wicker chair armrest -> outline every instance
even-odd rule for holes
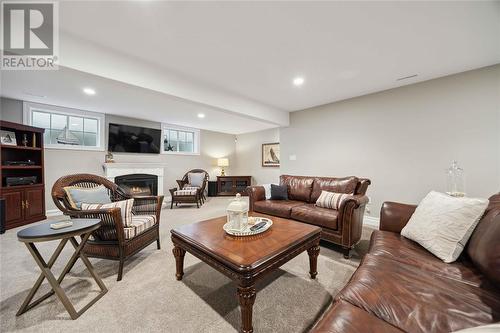
[[[163,194],[160,196],[146,196],[134,197],[134,203],[132,209],[134,215],[156,215],[158,223],[159,223],[160,214],[162,205],[164,198]]]
[[[182,180],[176,180],[177,183],[180,189],[183,189],[184,185],[185,185],[189,182]]]

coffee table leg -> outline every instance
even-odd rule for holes
[[[315,279],[317,274],[317,260],[320,250],[319,244],[315,244],[307,250],[309,256],[310,270],[310,275],[312,279]]]
[[[186,251],[178,246],[175,245],[172,251],[175,257],[176,263],[176,279],[181,281],[184,274],[183,269],[184,262],[184,258]]]
[[[242,322],[240,331],[243,333],[252,333],[253,331],[252,320],[253,306],[255,299],[256,295],[256,291],[254,287],[250,286],[251,287],[238,287],[237,293],[238,295],[241,312],[241,322]]]

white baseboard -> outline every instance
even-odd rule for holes
[[[363,225],[366,226],[377,229],[379,229],[380,222],[378,218],[366,215],[365,215],[363,219]]]
[[[61,211],[58,209],[53,209],[49,210],[46,210],[46,215],[47,217],[51,217],[63,215]]]

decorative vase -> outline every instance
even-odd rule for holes
[[[447,184],[446,193],[451,196],[458,197],[464,197],[466,193],[465,192],[465,179],[464,170],[458,165],[457,161],[453,161],[451,166],[446,170],[446,176]]]

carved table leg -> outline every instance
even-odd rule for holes
[[[309,256],[310,270],[310,275],[312,279],[316,279],[315,278],[317,274],[317,260],[320,250],[319,244],[315,244],[307,250]]]
[[[256,294],[255,288],[252,286],[250,287],[238,287],[237,293],[238,295],[241,312],[241,327],[240,331],[243,333],[252,333],[253,331],[252,321],[253,305],[255,300]]]
[[[184,258],[186,251],[178,246],[174,246],[173,250],[172,251],[175,257],[176,263],[176,279],[178,280],[182,280],[182,279],[184,272],[183,272]]]

